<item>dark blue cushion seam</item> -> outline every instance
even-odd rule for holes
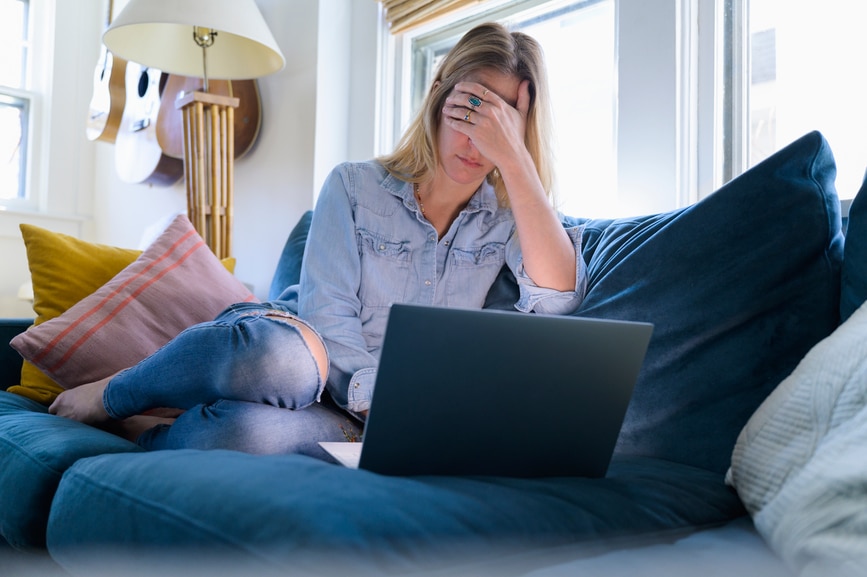
[[[188,528],[192,526],[209,536],[224,543],[235,547],[239,550],[255,556],[266,561],[264,556],[258,555],[250,547],[222,532],[218,532],[195,519],[188,516],[181,516],[173,509],[158,501],[151,500],[120,489],[114,485],[108,485],[92,478],[90,476],[71,469],[65,473],[62,483],[78,481],[97,489],[101,492],[114,494],[118,498],[124,500],[128,503],[136,505],[159,512],[167,518],[172,520],[180,527]]]
[[[35,457],[23,446],[5,437],[0,436],[0,442],[6,446],[17,452],[28,460],[42,468],[54,474],[59,478],[63,474],[63,470],[58,469],[46,464],[44,461]],[[8,452],[4,450],[3,453]]]

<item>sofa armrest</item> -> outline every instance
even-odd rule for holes
[[[4,319],[0,318],[0,390],[5,390],[11,386],[18,385],[20,381],[22,359],[18,352],[11,347],[9,343],[15,336],[24,331],[33,324],[33,319],[25,318]]]

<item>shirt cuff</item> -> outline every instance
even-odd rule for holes
[[[375,382],[376,372],[376,368],[368,368],[357,371],[350,380],[347,395],[347,409],[354,413],[359,413],[369,410]]]
[[[575,289],[571,291],[558,291],[537,286],[525,272],[522,261],[515,272],[515,277],[518,284],[520,293],[516,308],[522,312],[533,312],[551,314],[569,314],[577,310],[584,298],[587,288],[587,268],[582,255],[582,244],[583,226],[576,226],[565,229],[576,250],[576,274]]]

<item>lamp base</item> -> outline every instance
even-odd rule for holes
[[[234,177],[234,112],[240,103],[238,98],[197,91],[181,96],[176,102],[176,107],[182,111],[184,142],[184,170],[187,196],[188,214],[191,222],[217,257],[222,259],[231,256],[232,244],[233,197]]]

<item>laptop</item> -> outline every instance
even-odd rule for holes
[[[390,311],[370,409],[361,443],[319,443],[342,464],[382,474],[402,476],[431,475],[484,475],[522,477],[574,476],[597,477],[605,476],[654,326],[648,323],[501,311],[394,304]]]

